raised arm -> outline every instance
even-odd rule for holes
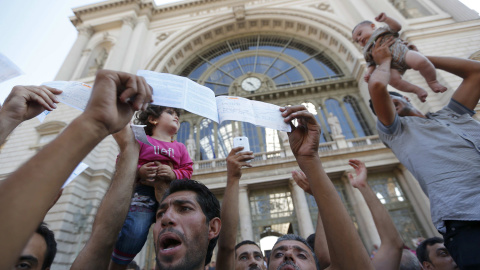
[[[0,183],[0,203],[4,208],[0,213],[0,231],[8,232],[0,243],[0,250],[4,251],[3,256],[4,260],[0,260],[0,269],[5,269],[13,265],[19,254],[38,224],[41,222],[51,203],[59,191],[61,186],[81,160],[102,140],[109,134],[117,132],[129,122],[133,115],[134,110],[146,107],[151,100],[151,89],[142,77],[120,72],[101,70],[97,74],[90,99],[84,112],[78,117],[54,140],[43,148],[34,156],[6,179]],[[58,151],[58,149],[68,149],[68,151]],[[19,215],[18,213],[29,213]]]
[[[392,56],[389,47],[394,43],[393,38],[381,44],[377,41],[372,51],[373,58],[378,65],[372,74],[369,80],[368,86],[371,100],[378,119],[383,125],[388,126],[392,124],[395,118],[396,114],[395,108],[387,90],[388,83],[390,79],[390,65]]]
[[[59,94],[63,91],[57,89],[45,86],[15,86],[0,109],[0,146],[4,143],[8,135],[22,122],[36,116],[45,110],[51,111],[57,107],[56,105],[59,101],[55,95]]]
[[[382,12],[374,19],[377,21],[386,23],[393,32],[399,32],[402,28],[401,24],[399,22],[392,18],[387,16],[384,12]]]
[[[381,244],[379,249],[372,261],[376,269],[398,269],[400,264],[404,244],[392,220],[387,211],[368,184],[367,181],[367,170],[364,163],[356,159],[349,160],[349,165],[355,169],[356,174],[355,178],[352,174],[348,175],[351,185],[360,191],[368,206],[374,220],[375,225],[380,236]]]
[[[323,223],[329,249],[331,264],[330,269],[373,269],[371,262],[350,217],[332,183],[322,166],[318,153],[318,149],[320,134],[320,127],[312,114],[308,112],[304,106],[291,106],[293,107],[281,108],[282,114],[285,118],[285,122],[290,122],[294,119],[298,119],[298,124],[295,128],[292,124],[292,131],[289,135],[289,140],[292,151],[300,167],[303,171],[309,181],[311,189],[315,198]]]
[[[98,209],[92,228],[92,232],[90,237],[85,246],[72,264],[71,269],[107,269],[109,264],[111,255],[129,208],[133,186],[136,175],[137,164],[139,153],[139,146],[128,123],[121,131],[113,135],[119,146],[120,152],[116,166],[116,170],[109,187]]]
[[[472,110],[474,110],[479,101],[480,97],[480,61],[451,57],[446,57],[428,56],[427,58],[431,61],[436,68],[441,69],[463,78],[462,82],[453,95],[452,98],[466,107]]]
[[[326,237],[320,212],[318,212],[317,221],[315,232],[315,246],[314,250],[320,265],[320,269],[325,269],[330,266],[330,257]],[[302,188],[306,192],[313,195],[310,187],[309,182],[305,174],[301,171],[293,171],[292,176],[298,186]]]
[[[252,151],[240,152],[244,147],[236,147],[231,150],[227,158],[227,183],[221,207],[221,211],[222,227],[219,235],[218,244],[218,250],[216,264],[216,269],[223,270],[236,269],[234,268],[235,260],[235,247],[237,232],[237,228],[239,220],[239,183],[242,173],[241,168],[244,166],[251,167],[251,164],[245,162],[254,158]]]

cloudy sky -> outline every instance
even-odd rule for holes
[[[100,1],[97,0],[13,0],[0,3],[0,32],[2,36],[0,44],[0,51],[18,66],[25,74],[16,78],[0,83],[0,103],[4,100],[14,85],[37,85],[44,82],[53,80],[55,76],[67,55],[77,36],[77,32],[68,17],[73,15],[71,8],[73,8]],[[462,0],[468,6],[480,13],[480,0]],[[159,5],[180,1],[170,0],[154,0]]]

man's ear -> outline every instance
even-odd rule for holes
[[[221,222],[220,218],[216,217],[211,220],[210,219],[209,226],[209,240],[210,240],[218,236],[220,232],[221,226]]]
[[[425,261],[421,263],[423,264],[422,265],[425,270],[434,269],[435,269],[433,266],[430,262]]]

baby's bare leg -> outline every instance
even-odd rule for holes
[[[391,73],[389,84],[401,91],[413,93],[415,93],[421,101],[421,102],[425,102],[428,95],[428,94],[425,90],[420,87],[402,79],[401,73],[398,70],[394,69],[390,69],[390,75]]]
[[[405,61],[408,66],[414,70],[418,70],[425,79],[427,83],[432,90],[437,93],[441,93],[446,91],[447,89],[446,87],[440,84],[437,80],[436,75],[436,71],[434,65],[423,55],[415,51],[410,50],[406,54]]]
[[[171,180],[165,180],[161,179],[163,180],[157,180],[154,185],[155,192],[155,196],[158,202],[160,202],[165,192],[169,187]]]

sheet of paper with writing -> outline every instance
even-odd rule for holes
[[[136,75],[144,77],[147,82],[153,89],[153,104],[184,109],[192,113],[203,116],[218,122],[218,115],[215,100],[214,92],[210,89],[194,82],[187,78],[175,75],[144,70],[139,70]]]

